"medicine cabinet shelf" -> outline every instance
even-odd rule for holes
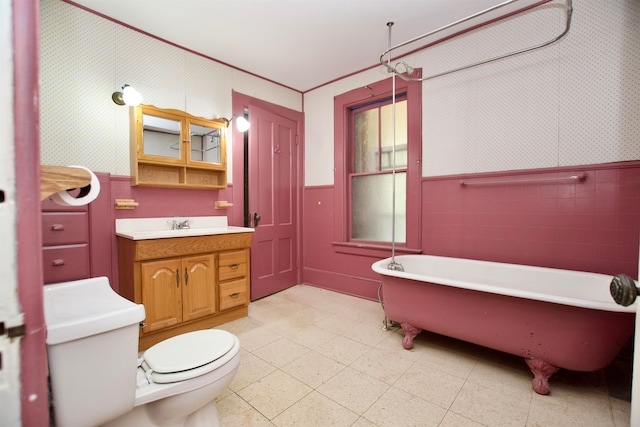
[[[214,189],[227,188],[226,154],[226,145],[225,134],[227,123],[226,119],[208,119],[194,116],[182,111],[173,109],[162,109],[149,105],[141,105],[130,109],[131,181],[134,186],[145,186],[179,188]]]

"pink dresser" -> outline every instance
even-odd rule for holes
[[[81,279],[90,277],[89,223],[89,214],[87,206],[77,207],[71,207],[59,206],[48,198],[42,202],[42,229],[43,251],[43,266],[44,284]]]

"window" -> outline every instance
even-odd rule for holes
[[[386,256],[384,252],[390,250],[392,237],[398,251],[416,252],[420,247],[421,184],[422,110],[422,86],[420,82],[408,82],[396,78],[395,111],[395,174],[393,170],[393,114],[392,79],[387,79],[334,97],[334,163],[335,167],[334,196],[334,248],[338,252],[377,256]],[[393,192],[395,187],[395,231],[392,236]]]
[[[396,97],[395,107],[392,99],[388,98],[351,108],[351,138],[348,142],[353,158],[350,164],[351,170],[349,174],[351,201],[351,240],[359,240],[406,243],[406,178],[407,156],[407,105],[405,93]],[[395,174],[393,170],[393,160],[395,156]],[[395,235],[393,217],[395,213]],[[394,125],[395,114],[395,136],[393,131]],[[395,212],[392,205],[395,199]]]

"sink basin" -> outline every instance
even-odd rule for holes
[[[222,216],[217,216],[213,217],[198,217],[178,218],[174,217],[166,218],[150,218],[116,219],[116,235],[133,240],[141,240],[182,237],[237,233],[254,232],[253,228],[230,226],[227,223],[227,218]],[[190,228],[174,229],[171,228],[174,221],[179,223],[187,220],[189,221]]]

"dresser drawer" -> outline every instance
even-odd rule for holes
[[[219,310],[225,310],[234,307],[244,305],[248,302],[248,293],[247,291],[248,287],[247,278],[236,280],[220,284],[219,287]]]
[[[43,248],[43,267],[44,283],[53,283],[81,279],[90,277],[89,251],[88,244],[76,244],[78,245],[55,246],[51,246]]]
[[[235,278],[246,276],[247,274],[248,257],[247,250],[242,250],[238,251],[231,251],[220,253],[219,258],[219,263],[218,267],[219,273],[219,281],[223,281]]]
[[[41,201],[41,211],[44,212],[52,211],[65,212],[88,212],[88,205],[76,206],[66,206],[60,205],[53,201],[53,197],[51,195],[45,199]]]
[[[88,242],[88,212],[42,212],[42,238],[44,246],[84,243]]]

